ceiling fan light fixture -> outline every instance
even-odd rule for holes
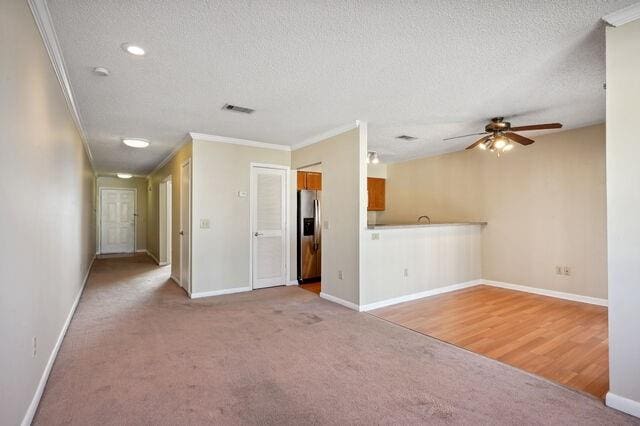
[[[379,164],[379,158],[377,152],[373,151],[369,151],[367,157],[367,164]]]
[[[478,148],[481,150],[485,150],[487,149],[487,145],[483,142],[478,145]]]
[[[506,137],[505,137],[501,135],[497,135],[494,140],[494,144],[495,148],[499,149],[503,149],[507,144],[507,142]]]
[[[513,143],[508,143],[503,149],[504,152],[512,150],[514,146]]]

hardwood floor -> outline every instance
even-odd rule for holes
[[[301,284],[299,286],[304,289],[313,292],[317,294],[320,294],[321,290],[321,285],[320,281],[315,283]]]
[[[475,287],[370,311],[373,315],[508,364],[593,395],[603,399],[608,389],[608,337],[607,308],[599,306],[481,285]]]

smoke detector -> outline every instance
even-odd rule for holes
[[[250,114],[254,112],[256,110],[249,108],[230,104],[226,104],[221,108],[224,110],[232,111],[246,114]]]

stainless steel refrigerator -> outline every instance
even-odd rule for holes
[[[299,190],[297,193],[297,221],[298,225],[297,236],[297,250],[298,256],[297,261],[298,279],[299,283],[320,281],[321,275],[321,191],[309,190]]]

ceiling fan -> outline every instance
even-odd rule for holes
[[[504,121],[504,117],[494,117],[489,124],[485,125],[485,132],[475,133],[443,139],[448,140],[471,136],[486,135],[469,146],[465,149],[472,149],[476,147],[483,150],[488,150],[492,152],[497,152],[498,156],[503,152],[510,151],[513,147],[513,141],[523,145],[529,145],[535,142],[535,141],[513,132],[518,131],[546,130],[547,129],[557,129],[562,127],[562,123],[551,123],[511,127],[511,123]]]

